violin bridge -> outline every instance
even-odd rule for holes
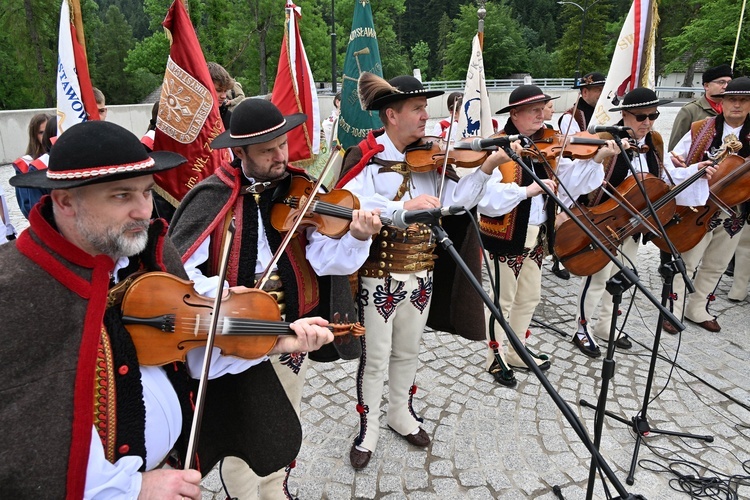
[[[195,319],[195,325],[193,334],[195,338],[196,336],[197,338],[199,330],[200,326],[200,322],[201,318],[199,314],[196,314]]]

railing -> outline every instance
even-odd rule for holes
[[[534,78],[528,77],[526,78],[500,79],[486,80],[486,86],[488,90],[511,90],[519,86],[531,83],[544,89],[561,90],[572,90],[575,80],[574,78]],[[431,81],[423,82],[424,87],[429,90],[462,91],[465,86],[465,80],[455,80],[451,81]],[[689,87],[657,86],[656,89],[657,94],[664,93],[670,93],[691,92],[697,95],[703,94],[704,89],[701,87]],[[321,86],[320,91],[330,90],[330,85],[324,87],[325,84],[319,83]]]

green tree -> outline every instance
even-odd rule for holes
[[[429,68],[430,46],[424,41],[419,41],[411,48],[411,56],[412,66],[415,68],[419,68],[422,75],[423,80],[429,80],[430,77]]]
[[[607,73],[613,52],[607,50],[607,43],[613,39],[607,36],[606,23],[614,11],[609,0],[588,0],[578,3],[586,12],[571,4],[562,5],[560,19],[565,28],[557,46],[557,75],[573,76],[578,69],[581,75],[594,71]],[[585,14],[585,23],[583,37],[581,29]],[[619,29],[615,37],[615,41],[619,33]]]
[[[485,20],[483,53],[485,76],[489,79],[508,77],[511,73],[525,70],[528,66],[528,49],[524,41],[519,24],[512,16],[511,8],[503,2],[490,1],[486,5],[487,15]],[[458,18],[454,22],[454,29],[448,36],[448,44],[446,52],[446,61],[442,77],[447,80],[463,80],[466,76],[471,50],[471,43],[477,31],[476,9],[470,5],[461,6]]]
[[[679,34],[665,38],[664,51],[671,56],[671,62],[664,67],[666,72],[679,71],[698,60],[706,58],[711,66],[731,62],[738,26],[742,2],[731,0],[715,0],[711,2],[688,1],[687,8],[698,8],[697,14],[681,29]],[[735,69],[742,73],[750,71],[750,33],[748,33],[748,16],[746,12],[737,52],[738,58],[735,64]]]

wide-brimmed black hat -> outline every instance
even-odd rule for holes
[[[722,77],[726,77],[733,78],[733,72],[731,67],[727,64],[723,64],[718,66],[706,69],[702,75],[702,83],[705,84]]]
[[[746,77],[739,77],[729,82],[722,93],[710,96],[714,98],[719,98],[724,97],[730,95],[742,95],[750,97],[750,78]]]
[[[12,177],[9,182],[12,186],[48,189],[67,189],[91,184],[114,181],[161,172],[179,166],[187,161],[184,157],[176,153],[164,151],[148,153],[138,137],[126,129],[114,123],[96,120],[76,124],[60,135],[50,150],[47,170],[30,172]]]
[[[366,110],[379,110],[392,103],[416,97],[421,97],[430,98],[443,95],[445,91],[437,90],[426,90],[418,79],[412,76],[406,75],[395,77],[387,81],[391,88],[378,95],[368,103],[363,103]]]
[[[501,114],[507,112],[513,108],[534,103],[545,102],[559,98],[559,96],[553,97],[543,93],[539,87],[535,85],[522,85],[511,92],[508,105],[496,112],[496,114]]]
[[[599,86],[603,86],[606,82],[606,77],[604,74],[596,72],[592,72],[585,75],[577,80],[572,88],[577,89],[588,87]]]
[[[229,129],[218,136],[211,142],[211,148],[215,149],[263,143],[276,138],[305,122],[307,117],[304,113],[300,113],[284,116],[274,104],[266,99],[256,98],[250,98],[242,101],[232,112]]]
[[[666,99],[659,99],[655,92],[649,88],[639,87],[627,93],[622,100],[619,107],[612,108],[608,111],[618,111],[654,107],[666,104],[672,102],[672,100]]]

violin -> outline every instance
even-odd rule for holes
[[[153,272],[143,274],[134,280],[123,297],[121,306],[123,321],[134,342],[140,365],[158,366],[177,361],[185,362],[187,351],[206,344],[208,328],[212,320],[213,299],[198,294],[193,287],[193,283],[164,272]],[[221,301],[219,324],[220,334],[215,337],[214,346],[220,348],[223,354],[248,359],[260,358],[272,349],[280,335],[294,335],[289,323],[282,322],[278,305],[272,296],[259,289],[231,290]],[[331,323],[328,327],[336,337],[344,335],[362,336],[366,330],[358,323]]]
[[[678,252],[684,252],[695,247],[710,229],[709,223],[715,214],[723,208],[720,204],[731,207],[750,200],[750,161],[735,154],[730,154],[718,163],[716,172],[709,181],[709,189],[712,196],[707,200],[706,205],[697,207],[679,206],[674,216],[665,226],[666,232]],[[657,247],[666,252],[670,251],[669,246],[663,238],[659,237],[652,240]]]
[[[432,171],[442,167],[446,157],[447,141],[439,137],[428,136],[421,139],[418,143],[408,146],[405,151],[405,161],[412,172],[422,173]],[[447,154],[447,163],[463,168],[470,168],[480,166],[492,152],[490,151],[474,151],[470,149],[451,149]],[[467,137],[461,141],[471,141],[474,137]]]
[[[525,148],[521,155],[536,156],[542,155],[547,160],[558,158],[561,152],[563,157],[575,159],[590,159],[595,155],[601,146],[605,145],[607,141],[594,134],[584,131],[569,135],[563,145],[564,135],[556,130],[544,128],[540,139],[532,138],[534,146]],[[640,154],[648,152],[649,148],[645,145],[639,146],[634,138],[626,139],[630,146],[628,150]]]
[[[314,183],[301,175],[292,175],[287,178],[288,188],[285,194],[276,199],[271,211],[271,224],[279,232],[288,232],[301,216],[301,225],[314,226],[319,233],[334,238],[340,238],[348,231],[352,216],[353,210],[359,209],[359,199],[349,191],[341,189],[336,189],[326,193],[313,193]],[[314,195],[314,200],[308,212],[302,214],[302,209],[309,198]],[[391,219],[381,216],[382,224],[392,224]]]

